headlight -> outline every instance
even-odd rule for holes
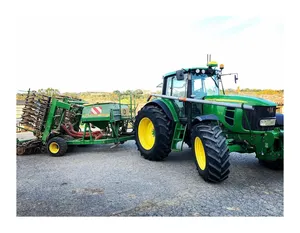
[[[260,120],[260,126],[274,126],[276,122],[276,119],[264,119]]]

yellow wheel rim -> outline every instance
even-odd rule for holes
[[[140,121],[138,128],[138,136],[140,143],[144,149],[149,150],[154,146],[155,140],[155,130],[154,126],[152,122],[149,118],[145,117]]]
[[[197,162],[201,170],[204,170],[206,166],[206,157],[204,147],[202,142],[200,138],[198,137],[196,137],[194,143],[194,148]]]
[[[54,154],[58,153],[59,149],[59,145],[55,142],[51,142],[53,143],[50,143],[49,147],[49,151]]]

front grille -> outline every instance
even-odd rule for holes
[[[243,128],[247,130],[266,131],[272,130],[276,127],[274,126],[260,126],[260,124],[259,124],[261,119],[271,118],[275,118],[276,112],[276,107],[260,106],[254,106],[254,110],[250,110],[244,109],[245,113],[243,116],[243,122],[242,120]],[[247,116],[249,123],[248,125],[245,115]],[[250,128],[249,126],[250,123]]]
[[[235,112],[235,108],[231,107],[227,107],[225,113],[225,120],[229,125],[233,126],[234,124],[234,118]]]

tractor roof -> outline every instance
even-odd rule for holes
[[[194,70],[198,69],[202,70],[203,69],[207,69],[210,67],[206,66],[204,67],[196,67],[188,68],[184,68],[182,69],[186,71],[184,73]],[[176,71],[172,71],[174,72],[170,72],[166,74],[162,77],[165,77],[163,78],[171,76],[176,75]]]

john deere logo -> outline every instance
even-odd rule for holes
[[[270,107],[266,109],[268,110],[267,111],[270,113],[274,113],[274,108]]]

